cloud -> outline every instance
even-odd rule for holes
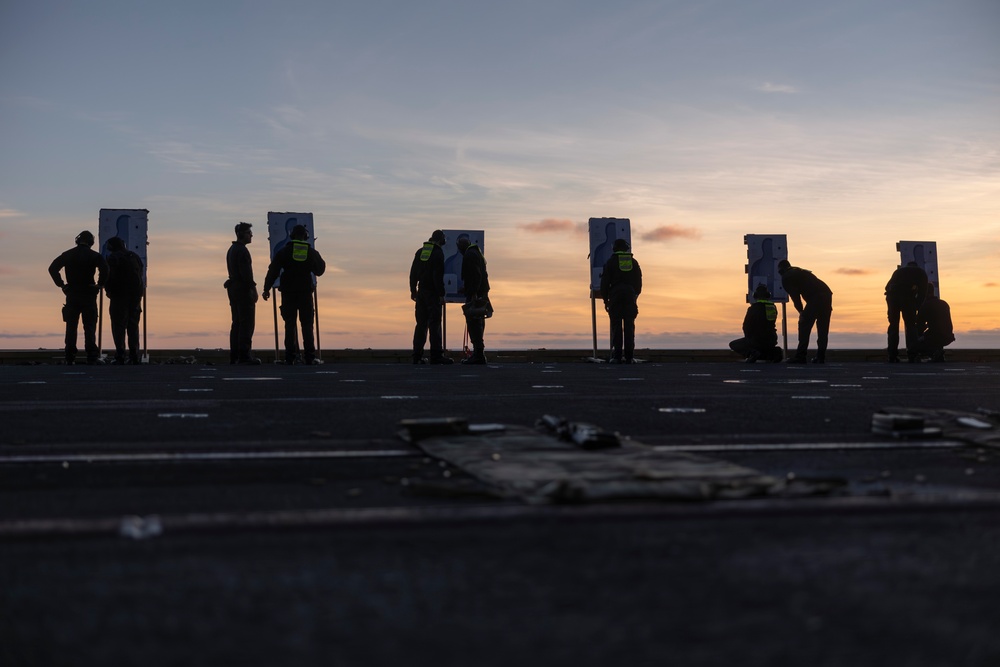
[[[994,282],[988,282],[984,284],[984,287],[992,288],[998,286],[998,283]]]
[[[8,218],[23,217],[25,214],[21,212],[14,209],[2,208],[0,211],[0,219]]]
[[[798,92],[794,86],[783,84],[777,84],[769,82],[765,82],[757,87],[757,91],[768,93],[793,94]]]
[[[675,225],[663,225],[651,231],[641,234],[641,238],[646,241],[655,242],[668,242],[678,238],[682,238],[695,240],[701,238],[701,233],[697,228],[689,227],[683,227]]]
[[[835,270],[835,273],[843,275],[854,276],[870,275],[874,272],[868,269],[847,267],[842,267]]]
[[[548,218],[535,222],[518,224],[516,228],[531,232],[540,233],[553,233],[570,232],[579,233],[586,230],[586,226],[581,223],[576,223],[567,219],[559,219]]]

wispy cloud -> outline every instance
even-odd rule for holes
[[[577,223],[567,219],[559,219],[548,218],[535,222],[518,224],[516,228],[531,232],[540,233],[560,233],[564,232],[579,233],[586,232],[586,226],[581,223]]]
[[[0,210],[0,219],[3,219],[19,217],[23,217],[25,214],[21,212],[14,209],[4,208]]]
[[[778,84],[770,82],[764,82],[757,87],[758,91],[767,93],[794,94],[799,91],[793,86],[785,84]]]
[[[846,267],[842,267],[835,270],[834,272],[841,275],[856,276],[860,276],[869,275],[873,273],[873,271],[869,269],[859,268]]]
[[[641,234],[641,238],[646,241],[655,242],[669,242],[678,239],[687,239],[696,240],[701,238],[701,233],[697,228],[672,225],[665,225]]]
[[[998,286],[998,282],[988,282],[983,285],[983,286],[989,288],[994,288]]]

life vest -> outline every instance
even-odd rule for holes
[[[309,248],[310,246],[308,242],[293,240],[292,243],[292,257],[295,262],[303,262],[307,260]]]
[[[618,267],[620,271],[625,272],[631,271],[633,267],[633,256],[630,252],[624,251],[617,251],[614,253],[618,258]]]
[[[766,317],[769,322],[775,322],[777,318],[777,309],[773,302],[768,300],[761,299],[757,299],[756,303],[764,304],[765,308],[765,313]]]
[[[429,260],[432,254],[435,247],[438,246],[434,243],[429,241],[424,243],[419,258],[421,262],[425,262]]]

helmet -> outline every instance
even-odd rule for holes
[[[307,228],[303,225],[297,223],[292,229],[289,235],[293,240],[307,241],[309,238],[309,233]]]

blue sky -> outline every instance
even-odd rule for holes
[[[649,287],[641,302],[637,344],[664,347],[735,338],[742,319],[746,233],[787,233],[793,262],[817,271],[835,290],[832,345],[878,345],[885,336],[881,287],[895,266],[894,241],[917,238],[939,242],[943,295],[952,303],[961,342],[1000,343],[1000,274],[1000,3],[991,0],[827,2],[356,2],[40,2],[0,3],[0,275],[19,288],[0,330],[11,348],[58,344],[58,297],[43,268],[85,227],[95,228],[98,208],[149,208],[151,345],[224,345],[228,314],[219,279],[233,224],[244,219],[262,225],[267,210],[314,212],[318,246],[333,268],[321,284],[326,337],[340,347],[367,347],[406,347],[412,315],[404,283],[411,254],[435,227],[486,229],[498,311],[486,341],[499,346],[588,346],[590,329],[585,237],[574,231],[591,216],[629,217]],[[254,262],[262,276],[268,254],[260,234]]]

